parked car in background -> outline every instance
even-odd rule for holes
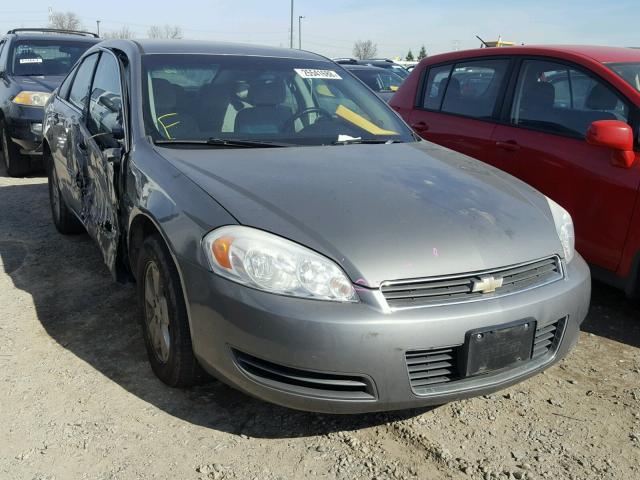
[[[638,144],[640,125],[640,51],[626,48],[575,46],[528,46],[500,49],[489,48],[434,56],[423,60],[392,99],[391,105],[424,138],[491,164],[522,179],[564,206],[575,220],[577,248],[591,265],[594,276],[623,290],[630,296],[640,296],[640,166]]]
[[[359,60],[352,58],[336,58],[332,60],[338,64],[347,65],[364,65],[387,69],[392,71],[404,80],[408,77],[409,73],[403,66],[396,63],[392,60],[388,59],[373,59]]]
[[[89,49],[48,103],[45,111],[44,146],[53,222],[62,234],[85,230],[94,238],[115,278],[135,277],[144,339],[153,371],[169,386],[185,386],[202,380],[203,370],[259,398],[298,409],[343,413],[399,409],[446,402],[503,388],[543,370],[566,355],[576,341],[590,301],[589,268],[573,247],[571,218],[564,209],[512,176],[420,139],[378,96],[334,62],[304,51],[222,43],[113,40]]]
[[[31,171],[33,157],[41,157],[42,126],[43,108],[52,90],[56,88],[80,56],[90,47],[100,41],[95,34],[86,32],[36,28],[32,29],[21,28],[8,31],[6,35],[0,39],[0,135],[7,173],[11,176],[21,176]]]
[[[402,78],[389,69],[360,65],[345,64],[343,67],[358,78],[370,88],[379,96],[384,100],[388,102],[399,88],[403,81]]]

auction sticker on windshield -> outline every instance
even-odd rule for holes
[[[327,79],[340,80],[343,78],[334,71],[332,70],[310,69],[294,69],[297,74],[301,77],[307,79]]]

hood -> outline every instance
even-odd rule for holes
[[[561,253],[562,249],[545,198],[530,187],[506,174],[470,158],[427,142],[403,144],[254,149],[190,149],[156,148],[163,156],[225,207],[242,224],[262,229],[290,239],[315,250],[336,261],[357,284],[376,288],[382,281],[464,273],[506,266]]]
[[[65,76],[56,75],[54,76],[14,76],[13,79],[15,82],[22,90],[35,91],[51,92],[61,84]]]

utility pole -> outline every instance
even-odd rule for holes
[[[303,49],[302,48],[302,41],[301,24],[301,20],[306,17],[304,16],[300,16],[298,17],[299,23],[299,31],[298,29],[299,35],[299,50]]]
[[[96,20],[97,28],[97,34],[99,38],[100,36],[100,25],[101,21],[100,20]]]
[[[290,24],[290,48],[293,49],[294,24],[294,0],[291,0]]]

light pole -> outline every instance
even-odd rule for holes
[[[298,16],[299,24],[299,50],[303,49],[302,48],[302,41],[301,24],[301,20],[306,17],[304,16]]]
[[[100,35],[100,25],[101,21],[100,20],[96,20],[97,28],[97,34],[99,38]]]
[[[294,27],[294,0],[291,0],[290,24],[290,48],[293,49],[293,45]]]

